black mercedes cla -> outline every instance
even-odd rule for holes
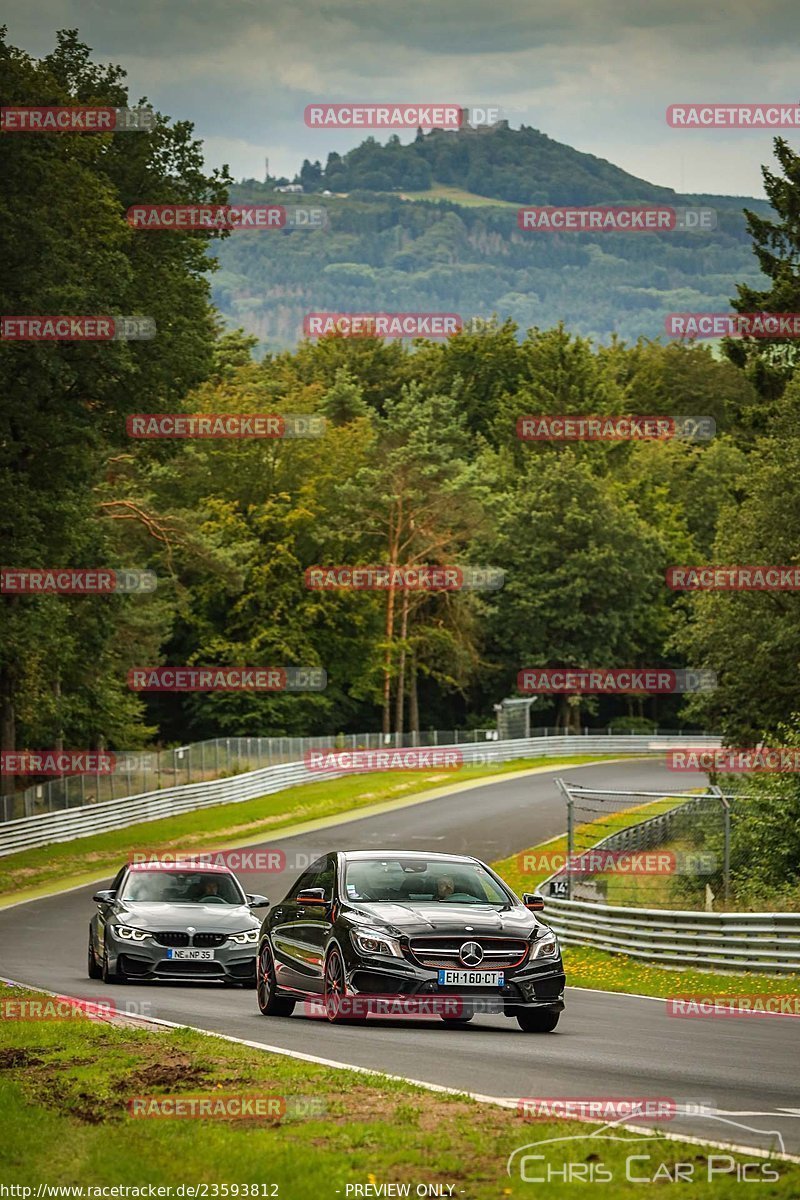
[[[534,914],[544,906],[541,897],[526,893],[522,902],[488,866],[472,857],[393,850],[332,852],[319,859],[298,879],[286,897],[272,909],[261,926],[256,967],[258,1006],[265,1016],[290,1016],[299,1001],[337,1021],[363,1021],[369,1013],[432,1013],[453,1024],[465,1024],[478,1012],[497,1012],[515,1018],[525,1032],[552,1032],[563,1008],[565,978],[557,936]]]

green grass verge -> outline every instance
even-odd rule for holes
[[[566,834],[526,849],[492,864],[518,895],[524,890],[531,891],[552,874],[566,857],[568,846]],[[677,795],[673,798],[665,798],[605,815],[600,821],[577,824],[574,833],[574,843],[577,853],[582,852],[601,839],[610,835],[620,829],[636,825],[674,807],[681,797]],[[535,856],[538,860],[542,855],[553,857],[555,865],[544,865],[537,869],[535,864],[526,864],[523,856]]]
[[[737,1185],[732,1173],[705,1182],[712,1157],[723,1153],[687,1143],[648,1139],[642,1144],[586,1141],[594,1126],[571,1121],[525,1121],[515,1112],[459,1096],[438,1094],[394,1080],[323,1067],[184,1030],[147,1031],[76,1018],[61,1021],[0,1019],[0,1175],[5,1185],[36,1185],[137,1186],[209,1185],[206,1196],[247,1196],[243,1185],[266,1185],[255,1194],[293,1200],[345,1199],[348,1185],[409,1184],[413,1195],[418,1184],[448,1184],[454,1197],[482,1200],[531,1196],[531,1184],[505,1172],[508,1156],[518,1147],[544,1139],[578,1136],[582,1139],[543,1146],[546,1163],[536,1163],[536,1174],[574,1162],[586,1170],[600,1159],[615,1181],[605,1195],[632,1197],[642,1186],[626,1179],[625,1159],[630,1155],[648,1155],[651,1174],[662,1164],[690,1163],[697,1177],[691,1195],[704,1198],[730,1197]],[[313,1100],[324,1112],[304,1117],[290,1113],[279,1118],[134,1118],[127,1108],[131,1098],[173,1096],[219,1098],[240,1095],[285,1098],[288,1110]],[[778,1182],[761,1184],[758,1196],[789,1199],[800,1195],[800,1165],[773,1160]],[[547,1199],[585,1194],[585,1184],[549,1183]],[[19,989],[2,988],[0,1000],[46,999]],[[638,1160],[632,1173],[641,1176],[646,1164]],[[758,1162],[755,1156],[736,1154],[736,1160]],[[533,1038],[510,1028],[507,1037]],[[443,1027],[436,1035],[446,1040],[450,1033]]]
[[[668,968],[650,964],[633,958],[590,948],[565,946],[562,951],[568,986],[597,989],[667,998],[679,993],[730,995],[761,993],[785,995],[800,992],[800,975],[717,971],[690,967]],[[567,838],[562,836],[530,848],[491,864],[516,893],[535,890],[554,869],[525,870],[524,856],[565,856],[567,851]],[[596,840],[613,832],[615,828],[633,825],[673,806],[675,800],[658,801],[604,817]],[[591,844],[591,823],[576,828],[576,844],[584,847]]]
[[[588,988],[668,998],[677,994],[689,994],[701,996],[749,996],[753,994],[796,995],[800,993],[800,974],[772,974],[753,972],[726,972],[687,967],[669,969],[637,960],[624,955],[612,954],[591,948],[565,946],[562,951],[568,986]]]
[[[414,795],[531,768],[574,765],[611,758],[619,755],[540,758],[450,770],[375,772],[304,784],[246,802],[222,805],[127,827],[122,829],[24,851],[0,858],[0,896],[16,900],[47,894],[114,874],[132,849],[196,851],[211,847],[230,848],[256,842],[267,836],[299,824],[340,816],[385,803],[401,802]]]

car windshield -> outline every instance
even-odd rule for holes
[[[483,866],[474,863],[388,857],[379,859],[354,860],[346,864],[345,881],[345,894],[349,900],[356,901],[398,903],[442,903],[470,905],[485,904],[506,906],[513,901]]]
[[[138,872],[134,870],[129,874],[121,897],[122,901],[172,904],[191,903],[241,905],[245,903],[245,899],[234,878],[229,874],[191,870],[147,871]]]

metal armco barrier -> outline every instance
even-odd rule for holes
[[[610,905],[591,899],[575,899],[549,894],[550,885],[570,877],[566,871],[557,871],[536,888],[545,899],[544,918],[565,945],[584,946],[681,969],[690,966],[741,971],[800,972],[800,913],[705,912]],[[674,824],[710,800],[731,799],[712,789],[711,793],[690,798],[666,812],[617,831],[578,853],[589,855],[596,850],[631,851],[656,848],[671,838]],[[558,785],[569,799],[573,796],[662,796],[666,793],[624,793],[593,789],[559,780]],[[570,873],[576,882],[590,874],[579,870]]]
[[[72,840],[93,834],[222,804],[243,802],[300,784],[334,778],[333,774],[309,770],[302,761],[258,769],[225,779],[178,786],[142,794],[4,822],[0,827],[0,857],[19,850]],[[437,747],[438,751],[453,750],[461,753],[464,763],[490,764],[525,758],[602,754],[621,755],[656,755],[674,748],[719,748],[721,743],[718,737],[675,735],[621,735],[555,736]],[[681,776],[676,772],[676,791],[681,788]]]
[[[659,910],[603,905],[592,902],[545,897],[544,918],[565,945],[578,945],[625,955],[654,963],[685,968],[689,966],[745,971],[780,972],[800,972],[800,913],[710,913],[685,910]]]

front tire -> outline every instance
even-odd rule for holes
[[[346,986],[344,963],[338,947],[334,946],[329,952],[325,962],[323,1000],[328,1020],[332,1023],[366,1024],[366,1016],[361,1016],[349,1014],[343,1011],[347,1006],[345,994]]]
[[[90,928],[89,935],[88,950],[87,974],[90,979],[97,980],[102,978],[102,969],[96,958],[92,936]]]
[[[268,942],[264,942],[259,950],[256,966],[256,983],[257,999],[260,1012],[265,1016],[291,1016],[295,1007],[295,1001],[278,996],[272,952]]]
[[[517,1021],[521,1029],[526,1032],[541,1033],[553,1032],[558,1024],[560,1013],[545,1009],[519,1009],[516,1014]]]

